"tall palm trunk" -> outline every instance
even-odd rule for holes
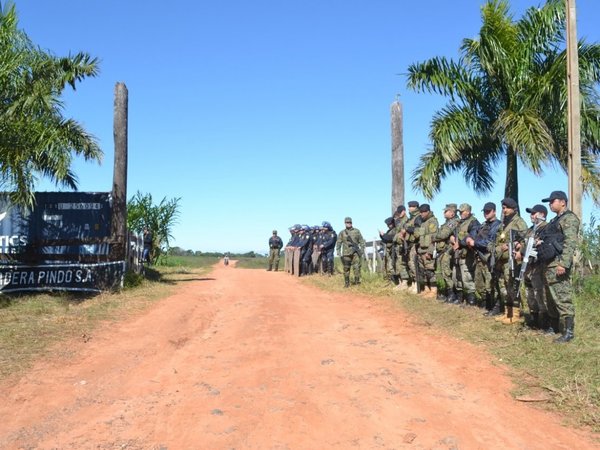
[[[507,149],[507,159],[506,157],[507,165],[506,173],[505,190],[505,197],[513,199],[518,202],[518,188],[517,165],[517,155],[514,149],[510,145]]]

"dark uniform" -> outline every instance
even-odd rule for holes
[[[281,238],[277,234],[277,230],[273,230],[272,236],[269,240],[269,265],[267,270],[270,271],[274,268],[275,271],[278,271],[279,262],[280,258],[280,251],[283,246],[283,242]]]
[[[337,235],[329,222],[326,221],[322,222],[323,232],[321,242],[321,247],[323,266],[323,271],[328,274],[333,275],[334,271],[334,253],[337,240]]]

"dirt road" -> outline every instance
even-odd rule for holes
[[[511,399],[511,384],[502,369],[491,364],[491,357],[473,346],[420,328],[405,314],[381,300],[323,292],[282,273],[217,266],[207,278],[187,281],[177,294],[160,302],[142,316],[97,330],[90,341],[73,343],[73,357],[40,362],[14,385],[0,387],[0,448],[5,449],[354,449],[598,449],[588,435],[562,427],[558,418]]]

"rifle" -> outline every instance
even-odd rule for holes
[[[359,257],[362,257],[360,250],[360,249],[357,244],[353,241],[349,234],[346,230],[343,231],[346,231],[346,236],[348,243],[349,246],[357,253]]]
[[[514,242],[513,234],[514,230],[510,230],[509,233],[508,251],[509,253],[509,262],[510,276],[513,280],[515,276],[515,264],[513,252],[514,252],[514,247],[513,240]]]
[[[527,241],[526,250],[522,262],[519,274],[515,279],[516,289],[517,287],[516,297],[519,301],[521,294],[521,289],[525,278],[525,274],[529,261],[530,257],[534,257],[535,250],[534,249],[534,237],[530,236]]]
[[[414,261],[413,261],[415,268],[415,280],[417,293],[421,293],[422,291],[422,283],[421,270],[420,270],[418,253],[415,248],[415,250]]]

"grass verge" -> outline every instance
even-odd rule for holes
[[[600,433],[600,276],[591,277],[586,280],[576,298],[576,339],[567,344],[553,344],[552,338],[518,325],[506,326],[482,315],[482,310],[475,307],[461,307],[439,303],[431,296],[416,295],[395,291],[384,282],[381,275],[364,273],[361,285],[352,287],[351,292],[378,297],[384,297],[412,315],[419,324],[434,327],[456,337],[484,347],[493,354],[498,362],[509,367],[516,386],[512,394],[517,398],[537,399],[535,405],[561,413],[569,425],[588,427],[595,433]],[[346,291],[343,287],[343,279],[339,272],[335,277],[310,276],[305,281],[323,289],[335,291]]]
[[[180,265],[161,266],[147,269],[146,278],[134,287],[125,289],[117,293],[103,293],[95,295],[86,295],[61,292],[61,293],[23,295],[0,295],[0,380],[21,374],[30,366],[34,360],[55,350],[54,344],[71,339],[89,339],[94,329],[103,323],[120,320],[129,317],[146,309],[158,300],[167,297],[178,283],[195,278],[207,272],[217,259],[205,258],[197,258],[193,261],[180,261]],[[68,347],[63,350],[68,353]]]

